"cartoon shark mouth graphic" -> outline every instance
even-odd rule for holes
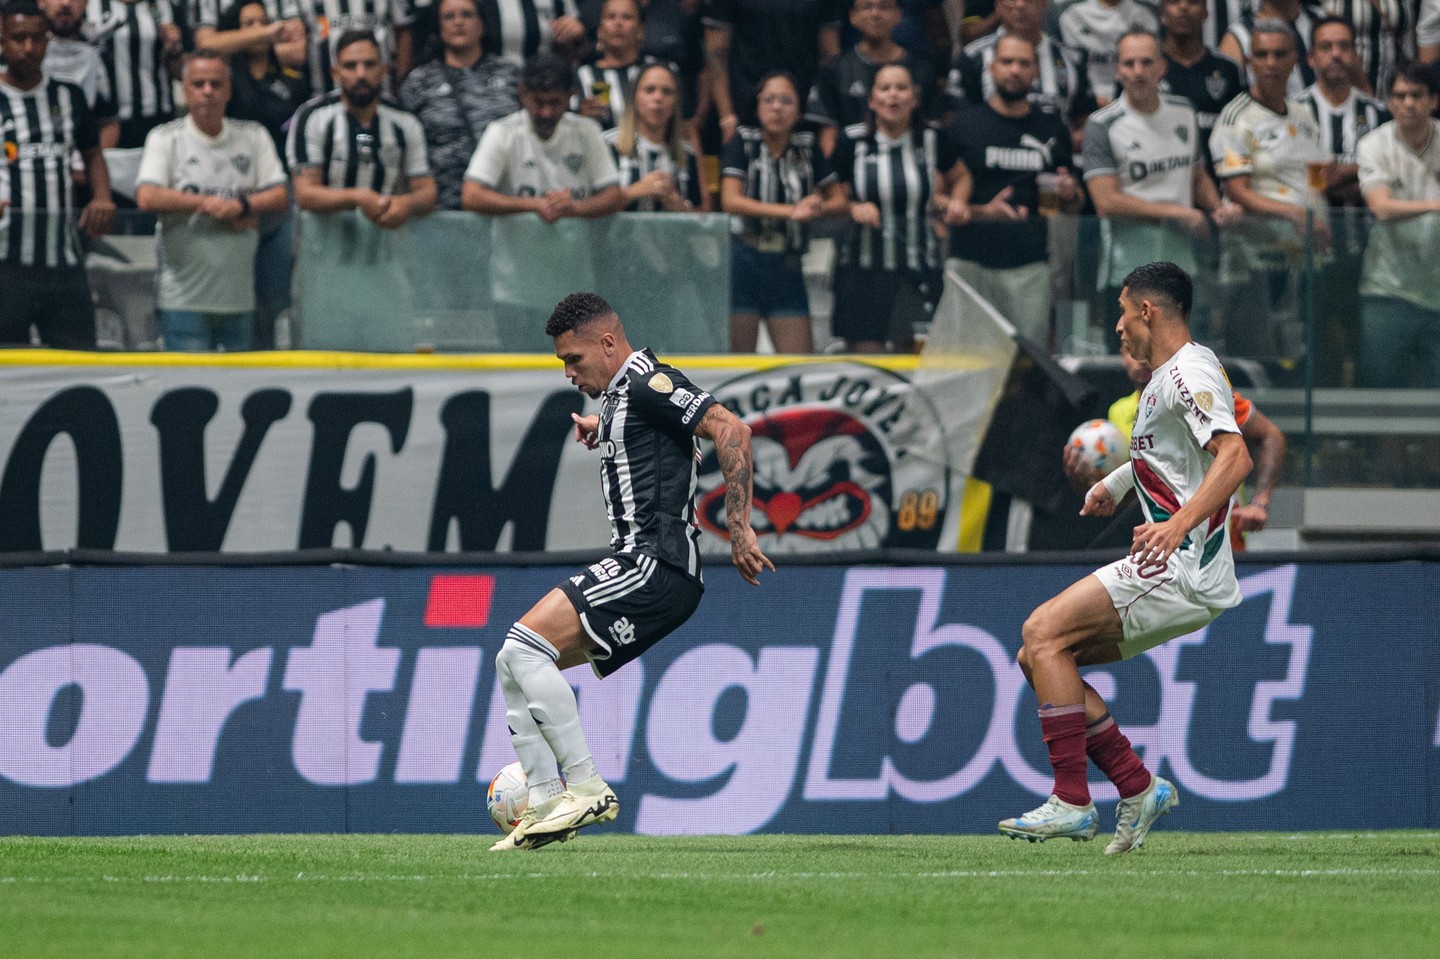
[[[877,440],[859,420],[834,410],[795,409],[751,422],[754,454],[754,492],[751,524],[767,548],[783,552],[819,541],[840,548],[873,548],[882,544],[890,526],[888,461]],[[711,455],[701,469],[715,485],[699,499],[699,519],[702,527],[720,537],[729,539],[724,514],[725,486]]]

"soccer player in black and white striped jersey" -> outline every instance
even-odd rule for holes
[[[687,620],[698,606],[702,593],[695,500],[700,439],[711,440],[725,484],[725,512],[734,564],[746,581],[758,587],[761,571],[775,568],[762,551],[751,523],[753,459],[749,428],[708,393],[649,351],[632,349],[618,315],[595,293],[574,293],[559,303],[545,326],[568,379],[587,396],[601,401],[598,415],[573,415],[576,441],[600,453],[602,491],[612,531],[611,556],[578,572],[551,590],[512,626],[495,660],[511,739],[529,784],[528,808],[515,830],[490,848],[497,852],[534,849],[573,837],[580,828],[614,820],[620,807],[615,793],[599,774],[580,725],[575,695],[561,670],[588,663],[603,680],[642,654]]]
[[[87,19],[95,28],[93,40],[103,53],[120,124],[118,146],[122,148],[141,148],[150,129],[175,118],[175,109],[171,88],[172,79],[167,63],[168,58],[180,51],[181,34],[172,0],[88,0]]]
[[[398,228],[410,218],[431,212],[436,202],[436,184],[428,166],[424,131],[415,116],[378,98],[387,71],[376,39],[366,31],[350,31],[338,39],[333,77],[339,91],[315,99],[300,108],[292,124],[286,147],[298,205],[303,209],[324,214],[359,208],[368,219],[387,229]]]
[[[839,246],[835,269],[832,332],[845,340],[848,352],[881,352],[889,341],[899,352],[913,351],[916,329],[928,321],[938,295],[938,282],[944,254],[941,236],[943,216],[960,223],[967,219],[971,177],[950,139],[919,121],[921,94],[908,65],[896,62],[877,69],[869,97],[870,120],[847,129],[832,158],[840,180],[850,188],[851,218],[856,226]]]
[[[679,77],[670,66],[654,62],[644,68],[632,85],[628,99],[630,106],[621,117],[618,127],[604,132],[604,139],[614,154],[628,210],[650,212],[662,210],[671,212],[710,211],[708,191],[703,191],[694,150],[685,137],[679,114]]]
[[[74,185],[68,160],[77,150],[82,157],[92,198],[79,217],[79,227],[93,237],[109,230],[115,210],[95,122],[79,86],[45,76],[42,67],[48,38],[46,21],[37,6],[23,0],[0,8],[0,55],[6,67],[0,74],[0,138],[4,162],[0,166],[0,313],[0,345],[27,345],[31,324],[35,325],[44,344],[60,348],[81,349],[95,347],[94,311],[72,215]]]

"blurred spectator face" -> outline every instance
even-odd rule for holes
[[[85,16],[86,5],[85,0],[39,0],[38,5],[47,20],[50,29],[55,35],[68,38],[76,37]]]
[[[1298,60],[1293,37],[1286,33],[1255,32],[1252,37],[1252,45],[1250,57],[1250,68],[1257,89],[1283,95],[1288,79]]]
[[[482,44],[484,26],[478,6],[473,0],[442,0],[438,12],[441,43],[450,51],[473,51]]]
[[[0,16],[0,55],[11,78],[23,84],[28,84],[39,78],[48,40],[46,23],[43,18],[18,14]]]
[[[768,133],[790,133],[800,118],[800,105],[798,93],[794,86],[784,77],[773,77],[766,81],[757,96],[758,113],[761,129]]]
[[[255,2],[246,4],[239,10],[239,29],[250,29],[258,27],[268,26],[270,22],[267,12],[261,3]]]
[[[643,71],[637,81],[634,99],[634,109],[641,126],[653,129],[666,127],[675,115],[678,97],[676,80],[669,69],[659,66],[652,66]]]
[[[1129,98],[1149,102],[1157,95],[1166,70],[1158,41],[1151,37],[1129,36],[1121,39],[1117,47],[1116,77]]]
[[[214,128],[222,121],[225,109],[231,97],[230,72],[225,62],[217,58],[201,57],[188,60],[184,71],[183,84],[186,106],[200,128]]]
[[[1316,74],[1329,86],[1348,85],[1358,68],[1359,62],[1353,35],[1345,24],[1331,22],[1317,27],[1312,38],[1309,61]]]
[[[597,39],[601,48],[610,55],[633,53],[637,54],[643,41],[644,33],[641,8],[637,0],[606,0],[603,6],[597,32]]]
[[[366,40],[350,43],[338,55],[331,73],[346,102],[352,106],[363,109],[374,103],[377,98],[383,82],[385,71],[378,46],[374,42]]]
[[[888,39],[901,21],[902,15],[898,0],[856,0],[851,9],[850,16],[850,23],[867,41],[876,42]]]
[[[1025,36],[1033,36],[1040,32],[1043,23],[1046,0],[997,0],[996,7],[1002,25],[1008,33],[1013,33]]]
[[[1440,104],[1440,98],[1423,84],[1414,83],[1402,78],[1396,78],[1392,84],[1387,100],[1387,106],[1401,131],[1413,132],[1421,130],[1428,125],[1431,116]]]
[[[990,66],[991,74],[998,96],[1007,103],[1016,103],[1027,99],[1039,74],[1033,45],[1027,41],[1007,35],[1000,38],[995,47],[995,54]]]
[[[908,128],[919,105],[919,96],[909,70],[899,65],[890,65],[880,68],[876,73],[869,99],[869,107],[875,116],[877,125],[893,128]]]
[[[1160,22],[1166,35],[1178,38],[1187,38],[1201,33],[1208,13],[1206,0],[1163,0],[1160,11]]]
[[[569,101],[569,92],[564,90],[546,90],[532,91],[522,87],[519,92],[520,103],[529,115],[534,133],[542,140],[548,140],[554,133],[561,118],[568,109]]]

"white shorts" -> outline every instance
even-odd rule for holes
[[[1098,569],[1094,574],[1108,592],[1122,623],[1121,657],[1127,659],[1176,637],[1192,632],[1206,626],[1232,605],[1226,598],[1205,596],[1189,585],[1189,565],[1177,556],[1172,556],[1167,567],[1149,567],[1143,575],[1128,557]]]

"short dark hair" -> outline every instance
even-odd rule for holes
[[[523,66],[518,84],[519,89],[531,93],[546,93],[558,91],[569,93],[572,89],[574,81],[573,74],[568,61],[553,53],[542,53],[527,61]]]
[[[350,46],[362,42],[368,42],[376,46],[383,56],[384,52],[374,32],[370,30],[358,29],[347,29],[338,38],[334,51],[334,63],[338,61],[344,50]]]
[[[1140,27],[1131,27],[1124,32],[1116,41],[1116,47],[1117,51],[1120,44],[1127,39],[1132,38],[1147,38],[1153,41],[1158,49],[1162,44],[1160,37],[1153,31]]]
[[[182,60],[182,77],[192,63],[199,60],[216,61],[228,67],[229,59],[226,55],[215,49],[206,47],[202,47],[185,54]]]
[[[1343,26],[1349,33],[1353,45],[1358,38],[1355,24],[1347,18],[1331,14],[1321,18],[1313,24],[1310,35],[1313,39],[1314,34],[1322,27],[1337,24]]]
[[[33,0],[11,0],[0,5],[0,19],[17,16],[44,18],[44,14]]]
[[[557,304],[545,326],[545,333],[552,338],[577,329],[614,314],[614,310],[606,300],[598,294],[591,292],[576,292],[567,296]]]
[[[1176,264],[1166,261],[1156,261],[1137,267],[1126,276],[1122,283],[1131,302],[1159,297],[1170,300],[1179,313],[1182,320],[1188,321],[1193,302],[1193,283],[1190,276]]]
[[[1404,64],[1393,71],[1389,78],[1386,93],[1391,95],[1398,80],[1414,85],[1424,86],[1432,96],[1440,92],[1440,75],[1434,67],[1415,61],[1411,61]]]

